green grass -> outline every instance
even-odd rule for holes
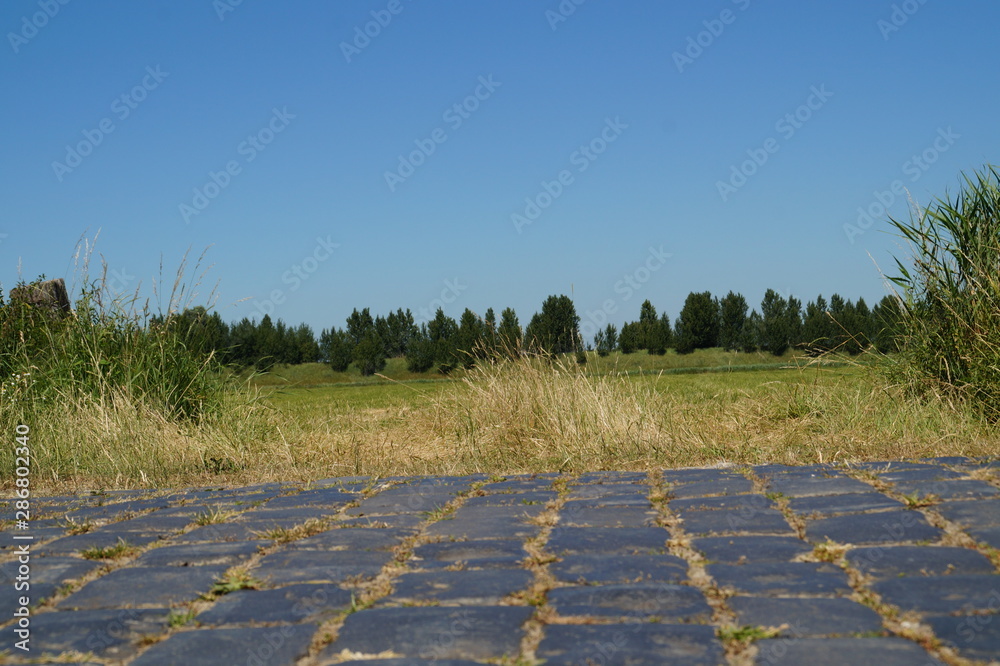
[[[96,560],[117,559],[128,557],[138,552],[138,548],[119,538],[118,542],[113,546],[107,547],[94,547],[81,551],[81,556],[86,559]]]

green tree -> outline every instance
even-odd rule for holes
[[[729,351],[741,350],[742,345],[743,329],[746,323],[749,309],[746,299],[740,294],[731,291],[720,301],[719,308],[720,315],[719,340],[719,345]]]
[[[698,293],[691,292],[686,299],[675,326],[675,344],[678,353],[690,353],[696,349],[718,347],[719,323],[718,306],[709,291]]]
[[[746,320],[740,340],[740,351],[747,353],[757,352],[761,346],[762,319],[759,313],[754,309]]]
[[[898,297],[886,295],[872,310],[871,317],[872,342],[879,352],[887,354],[899,351],[900,346],[899,337],[902,331],[901,322],[903,311]]]
[[[655,308],[648,299],[641,304],[640,311],[638,337],[638,345],[637,349],[650,349],[658,335],[658,320]]]
[[[638,337],[638,322],[627,322],[623,324],[617,343],[622,354],[630,354],[636,351],[639,344]]]
[[[322,330],[320,338],[320,353],[334,372],[343,372],[347,370],[353,359],[355,345],[350,335],[345,330],[335,328],[330,330]]]
[[[655,323],[651,326],[651,330],[647,338],[647,347],[649,354],[662,355],[666,354],[667,350],[673,343],[673,335],[668,315],[665,311]]]
[[[475,313],[466,307],[460,319],[456,342],[456,346],[462,363],[467,369],[473,367],[477,358],[482,357],[485,334],[485,327],[483,323]]]
[[[382,341],[372,327],[354,348],[353,359],[363,376],[369,376],[383,370],[386,364],[385,348]]]
[[[562,295],[552,295],[547,298],[542,306],[542,310],[533,317],[526,332],[526,337],[532,342],[548,353],[560,354],[574,351],[582,346],[579,333],[579,325],[580,319],[576,313],[574,304],[568,296]]]
[[[789,347],[789,333],[788,302],[773,289],[767,289],[761,304],[761,348],[777,356],[781,356]]]
[[[512,356],[517,354],[522,346],[522,331],[516,314],[513,309],[508,307],[503,310],[501,314],[501,320],[498,326],[497,331],[498,346],[506,354]]]
[[[437,347],[434,341],[430,337],[426,325],[422,325],[415,336],[411,337],[408,346],[406,355],[407,367],[409,371],[422,373],[428,371],[435,363]]]
[[[594,341],[594,347],[600,357],[606,357],[610,352],[616,348],[618,335],[616,327],[612,324],[608,324],[606,328],[600,330],[595,334]]]
[[[347,319],[347,326],[346,330],[355,345],[359,344],[368,332],[374,330],[374,321],[370,313],[369,308],[365,308],[360,312],[355,308]]]
[[[457,352],[457,337],[459,328],[455,320],[445,315],[440,306],[436,312],[434,319],[429,322],[427,327],[429,336],[435,346],[435,362],[439,364],[439,371],[447,375],[457,365],[461,362]]]
[[[828,304],[823,296],[819,295],[815,301],[810,301],[806,306],[802,332],[802,339],[807,354],[814,356],[830,351],[833,347],[833,340],[834,332],[832,327],[833,323],[828,312]]]
[[[303,323],[295,328],[293,334],[296,350],[296,355],[299,363],[314,363],[319,359],[320,355],[319,347],[312,329],[307,324]]]

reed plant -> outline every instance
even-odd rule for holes
[[[988,166],[970,175],[963,175],[963,187],[957,194],[937,199],[925,209],[911,213],[909,221],[889,220],[911,247],[912,256],[909,260],[895,259],[899,275],[890,279],[899,287],[902,310],[900,354],[886,358],[890,373],[914,393],[938,395],[954,403],[972,408],[992,423],[1000,420],[1000,173],[994,166]]]

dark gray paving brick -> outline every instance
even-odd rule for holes
[[[913,642],[897,637],[876,638],[827,638],[769,639],[756,642],[758,653],[756,664],[763,666],[801,666],[805,664],[812,666],[842,666],[846,664],[877,664],[881,666],[930,666],[943,664]]]
[[[570,554],[647,554],[666,553],[666,543],[670,537],[668,532],[661,528],[582,528],[557,526],[552,530],[546,549],[557,556],[564,556]]]
[[[722,479],[729,479],[742,476],[728,468],[689,468],[687,469],[665,470],[662,475],[664,481],[672,484],[702,482],[713,482]]]
[[[426,515],[413,513],[415,514],[401,514],[370,516],[350,517],[337,523],[337,527],[342,528],[389,529],[405,530],[412,534],[416,534],[420,527],[426,520]]]
[[[46,655],[54,656],[64,652],[76,651],[83,653],[91,652],[96,656],[107,659],[122,660],[128,659],[137,652],[136,640],[143,635],[158,635],[167,628],[169,611],[162,609],[131,609],[46,612],[33,615],[31,619],[31,651],[25,655],[36,659]],[[9,628],[0,633],[0,653],[9,649],[12,654],[26,654],[14,647],[17,638]]]
[[[995,527],[991,527],[975,529],[968,529],[967,532],[973,539],[997,549],[1000,549],[1000,526]]]
[[[319,507],[297,507],[295,508],[276,509],[260,508],[246,511],[231,520],[235,524],[245,524],[250,526],[254,529],[263,530],[285,527],[290,528],[304,523],[309,520],[330,518],[337,512],[333,510],[325,510]]]
[[[789,501],[789,507],[798,514],[828,514],[851,513],[889,509],[902,509],[906,506],[900,502],[879,492],[865,492],[861,493],[852,493],[794,498]]]
[[[588,500],[597,502],[607,500],[607,501],[623,499],[631,501],[644,501],[648,503],[649,488],[645,484],[626,483],[622,484],[590,484],[574,485],[570,487],[566,497],[567,501]]]
[[[155,567],[170,566],[184,567],[189,566],[219,565],[230,567],[247,560],[257,553],[260,546],[259,542],[235,542],[231,543],[209,543],[193,545],[165,546],[148,550],[133,562],[133,566],[151,566]]]
[[[726,534],[794,534],[794,531],[780,512],[774,509],[760,509],[755,511],[718,510],[687,511],[680,514],[684,531],[691,535]]]
[[[629,472],[605,470],[605,471],[584,472],[577,477],[577,482],[581,484],[589,484],[593,483],[602,484],[630,483],[635,484],[644,484],[648,475],[644,472]]]
[[[226,595],[217,601],[214,606],[198,615],[197,623],[214,626],[232,624],[321,622],[351,605],[352,593],[334,584],[297,584],[275,589],[259,590],[239,590]]]
[[[555,500],[558,494],[553,491],[527,491],[523,492],[491,493],[481,496],[470,497],[463,504],[463,508],[470,508],[484,506],[532,506],[539,505],[544,506],[549,502]]]
[[[334,513],[340,510],[348,503],[358,499],[357,495],[327,488],[300,492],[292,495],[277,497],[267,502],[266,508],[272,510],[277,509],[309,507],[324,511],[324,513]]]
[[[933,507],[933,509],[946,519],[954,522],[964,527],[975,528],[1000,527],[1000,499],[985,499],[983,500],[959,501],[947,501]]]
[[[382,529],[360,528],[348,527],[331,529],[313,536],[297,540],[287,544],[287,548],[298,550],[329,550],[378,551],[389,550],[398,545],[407,537],[411,535],[412,531],[392,528]]]
[[[763,495],[757,494],[742,494],[740,495],[732,495],[709,497],[702,497],[671,500],[667,505],[671,510],[682,513],[691,510],[716,509],[726,509],[739,512],[744,514],[758,511],[764,509],[774,508],[774,502]]]
[[[560,524],[568,526],[613,527],[638,527],[655,526],[658,513],[650,508],[647,501],[647,506],[566,506],[560,513]]]
[[[496,539],[527,538],[539,532],[539,526],[532,523],[532,516],[541,512],[544,507],[523,506],[525,507],[511,507],[512,511],[500,514],[492,509],[502,509],[508,507],[482,507],[456,512],[453,517],[435,522],[427,528],[427,534],[432,537],[439,537],[463,539]]]
[[[936,636],[945,644],[957,650],[962,657],[995,663],[1000,655],[1000,616],[994,615],[942,616],[924,618],[924,622],[931,626]],[[1000,596],[996,608],[1000,611]]]
[[[495,659],[519,654],[524,624],[533,614],[534,608],[507,606],[488,607],[438,607],[365,609],[347,616],[336,640],[322,653],[321,658],[327,659],[346,650],[368,654],[377,654],[389,650],[402,656],[438,659]]]
[[[847,553],[846,558],[850,565],[871,576],[887,578],[908,575],[983,574],[990,574],[994,572],[992,564],[985,556],[971,549],[951,547],[894,546],[890,547],[877,547],[855,548]]]
[[[701,592],[694,587],[661,583],[653,584],[638,584],[560,587],[548,593],[548,604],[556,610],[560,616],[625,617],[636,619],[656,617],[666,622],[699,623],[711,621],[712,611]]]
[[[391,560],[393,555],[386,551],[350,551],[286,550],[264,556],[253,570],[252,574],[274,586],[293,583],[318,582],[351,583],[377,576],[383,566]]]
[[[707,565],[706,569],[719,586],[732,588],[744,594],[766,596],[808,595],[815,596],[846,596],[852,592],[845,572],[832,564],[818,563],[792,562],[793,563],[751,563],[743,565],[713,564]]]
[[[401,513],[416,513],[420,514],[432,512],[446,505],[456,497],[456,490],[445,488],[430,489],[426,488],[405,486],[399,486],[383,491],[369,498],[362,500],[358,506],[346,510],[347,515],[355,516],[372,515],[381,515]]]
[[[418,666],[426,664],[437,666],[481,666],[488,662],[484,662],[456,659],[435,659],[394,658],[390,659],[385,659],[338,661],[324,662],[341,666]]]
[[[930,614],[972,613],[978,611],[995,611],[1000,609],[1000,575],[958,575],[896,578],[876,582],[871,586],[874,591],[882,596],[883,601],[897,606],[904,610],[912,610]]]
[[[115,529],[130,532],[139,532],[147,534],[168,534],[178,532],[182,530],[193,522],[194,518],[191,514],[165,513],[155,512],[132,519],[119,522],[114,524]]]
[[[551,564],[549,568],[551,574],[560,582],[582,584],[633,583],[652,582],[661,583],[679,583],[687,579],[687,563],[682,559],[669,555],[588,555],[579,554],[565,556],[562,560]]]
[[[172,537],[171,542],[176,543],[230,542],[236,542],[257,541],[263,544],[268,541],[261,534],[267,530],[253,523],[220,523],[200,526],[196,527],[185,534]]]
[[[937,541],[943,534],[940,530],[930,525],[920,511],[902,510],[853,515],[845,515],[810,521],[806,525],[806,538],[815,543],[822,542],[828,539],[840,543],[849,544],[880,544],[923,541]]]
[[[743,476],[726,476],[714,481],[703,481],[676,485],[671,484],[668,490],[668,495],[674,499],[692,498],[717,495],[732,495],[752,492],[753,488],[752,482]]]
[[[924,497],[932,495],[949,500],[956,500],[994,497],[1000,494],[1000,490],[984,481],[967,479],[958,480],[918,481],[901,481],[894,484],[893,490],[904,495]]]
[[[50,557],[33,558],[28,562],[30,580],[29,584],[33,587],[38,583],[50,583],[59,585],[82,577],[104,564],[96,561],[69,557],[54,556]],[[5,591],[8,586],[13,594],[14,587],[21,563],[16,560],[11,560],[0,565],[0,591]],[[1,609],[8,606],[0,606]]]
[[[856,633],[878,632],[884,630],[880,616],[872,610],[848,599],[840,598],[780,598],[737,596],[727,599],[727,603],[738,617],[738,624],[771,627],[787,626],[780,635],[787,637],[814,637],[832,635],[850,635]]]
[[[695,539],[691,542],[694,548],[704,554],[705,558],[711,562],[734,564],[742,564],[750,562],[788,562],[798,556],[813,551],[812,547],[795,537],[757,536],[743,536],[741,537],[708,537]]]
[[[769,491],[778,492],[787,497],[805,497],[821,495],[830,495],[871,492],[872,486],[846,476],[837,476],[829,477],[817,476],[813,477],[805,476],[775,476],[769,480]]]
[[[490,493],[512,491],[516,492],[535,491],[552,490],[552,483],[555,477],[553,476],[540,476],[536,477],[532,476],[517,475],[508,477],[506,480],[486,484],[482,486],[483,490]]]
[[[415,548],[409,563],[411,567],[426,569],[436,569],[463,563],[466,568],[520,568],[527,555],[521,541],[497,539],[486,539],[488,540],[450,541],[423,544]]]
[[[307,653],[317,626],[308,624],[249,628],[207,629],[180,632],[153,646],[130,663],[134,666],[174,666],[181,664],[188,666],[215,666],[222,663],[255,665],[293,664]]]
[[[195,599],[200,595],[209,592],[215,580],[225,571],[226,567],[205,566],[201,567],[129,567],[113,571],[91,582],[57,604],[60,609],[72,609],[91,610],[98,609],[167,607]]]
[[[723,646],[716,638],[713,628],[708,626],[634,623],[603,625],[553,625],[546,627],[544,637],[536,653],[539,658],[545,660],[546,666],[597,664],[647,664],[689,666],[714,666],[725,663]]]
[[[142,547],[160,540],[160,536],[122,531],[109,527],[82,534],[67,536],[33,548],[33,552],[39,555],[75,555],[92,548],[104,548],[116,546],[120,539],[125,541],[130,545]]]
[[[393,593],[382,600],[382,604],[403,604],[425,602],[434,602],[443,605],[475,606],[497,604],[507,596],[526,589],[535,577],[528,570],[516,569],[512,570],[472,570],[407,573],[401,575],[393,581]]]
[[[894,483],[899,482],[932,481],[961,478],[961,474],[943,467],[933,466],[920,466],[922,467],[896,468],[891,467],[888,471],[880,472],[879,476],[882,480]]]

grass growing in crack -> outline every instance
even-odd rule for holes
[[[168,617],[168,625],[172,628],[178,628],[186,625],[192,622],[198,613],[194,608],[189,608],[182,611],[174,610],[171,611]]]
[[[766,627],[754,625],[745,625],[740,627],[722,627],[717,630],[717,634],[720,639],[725,642],[736,642],[744,645],[748,645],[759,640],[773,638],[779,636],[783,627]]]
[[[72,518],[67,517],[63,525],[69,535],[75,535],[84,534],[90,532],[94,529],[94,525],[89,519],[82,522],[78,522]]]
[[[223,523],[234,516],[238,515],[238,512],[232,511],[227,511],[216,507],[206,511],[198,513],[192,522],[199,526],[203,526]]]
[[[245,568],[237,567],[227,572],[220,579],[216,580],[210,592],[213,596],[220,596],[244,589],[259,589],[262,584],[262,582],[251,575]]]
[[[278,527],[262,532],[254,532],[255,535],[272,540],[277,544],[287,543],[311,536],[325,531],[330,528],[330,520],[311,518],[304,522],[291,528]]]
[[[128,543],[125,539],[119,538],[117,543],[113,546],[105,547],[92,547],[81,551],[81,556],[86,559],[96,560],[117,559],[128,557],[138,552],[138,548]]]
[[[930,494],[921,496],[918,492],[910,495],[901,495],[901,497],[906,504],[907,509],[916,509],[928,507],[938,504],[942,501],[940,497],[934,494]]]

